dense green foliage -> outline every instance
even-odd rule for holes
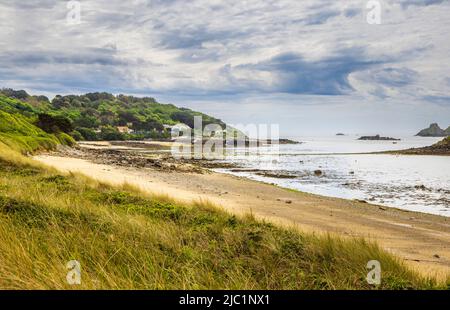
[[[38,116],[37,126],[43,130],[48,133],[57,133],[61,132],[70,133],[74,130],[72,122],[67,118],[61,115],[53,115],[45,113],[40,113]]]
[[[153,98],[147,97],[139,98],[131,96],[121,95],[115,96],[108,93],[90,93],[83,95],[56,96],[51,102],[46,96],[31,96],[23,91],[16,91],[9,89],[3,89],[0,93],[0,109],[10,113],[20,113],[28,116],[40,115],[37,125],[46,131],[52,133],[59,131],[68,133],[78,140],[115,140],[157,138],[170,138],[171,134],[167,127],[179,123],[183,123],[193,128],[195,116],[202,116],[203,126],[213,123],[218,124],[225,128],[225,124],[220,120],[201,113],[184,108],[179,108],[171,104],[160,104]],[[118,126],[130,128],[130,132],[119,132]]]
[[[0,93],[0,110],[1,110],[5,112],[12,113],[16,114],[17,113],[29,116],[36,115],[37,111],[31,104],[24,102],[14,98],[5,96]]]
[[[26,153],[42,149],[48,150],[53,149],[59,144],[68,145],[74,144],[74,139],[67,134],[71,132],[70,128],[62,126],[66,131],[61,130],[56,126],[48,126],[43,120],[40,124],[47,128],[48,132],[38,127],[40,118],[42,118],[40,111],[45,105],[38,103],[37,98],[43,99],[43,97],[31,97],[23,91],[2,90],[7,94],[17,97],[17,98],[10,97],[0,94],[0,141],[7,145],[13,149]],[[67,119],[61,117],[56,119],[67,125],[71,122]],[[18,99],[28,98],[29,101],[23,101]],[[53,120],[53,117],[48,118]]]
[[[46,149],[46,150],[55,148],[57,144],[71,145],[74,143],[73,139],[68,135],[62,132],[59,132],[54,135],[46,133],[41,129],[32,124],[32,119],[20,114],[11,114],[0,110],[0,141],[4,143],[13,149],[24,152],[33,152],[40,149]]]

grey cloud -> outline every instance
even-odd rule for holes
[[[325,23],[330,19],[334,17],[338,16],[342,13],[338,10],[326,10],[316,13],[315,13],[307,17],[302,21],[304,21],[306,25],[320,25]]]
[[[430,95],[428,96],[424,96],[423,99],[424,100],[428,102],[431,102],[436,104],[442,106],[450,107],[450,96],[440,95],[442,96],[434,95]]]
[[[362,10],[359,8],[350,8],[345,10],[344,11],[344,16],[348,18],[351,18],[359,14],[361,14]]]
[[[359,48],[354,48],[341,51],[336,56],[332,56],[316,61],[307,61],[301,55],[294,53],[284,53],[266,61],[254,64],[239,66],[239,69],[245,69],[257,71],[264,71],[272,73],[277,77],[277,82],[265,91],[271,91],[298,94],[333,95],[343,95],[354,89],[349,82],[348,77],[351,73],[369,68],[373,66],[385,63],[387,59],[369,59],[365,54],[363,50]]]
[[[40,65],[56,64],[61,65],[90,65],[113,66],[123,66],[131,64],[141,64],[145,61],[139,59],[131,60],[124,60],[119,58],[115,48],[107,47],[103,48],[96,48],[86,49],[82,51],[65,52],[52,50],[48,51],[13,51],[0,53],[0,64],[5,67],[32,67]]]
[[[402,87],[411,84],[415,81],[419,74],[415,71],[407,68],[383,68],[370,72],[371,80],[376,83],[388,86],[395,87]]]
[[[101,90],[112,89],[119,86],[131,86],[131,81],[126,79],[129,75],[128,69],[143,65],[150,65],[142,59],[126,59],[119,57],[116,47],[112,45],[102,48],[89,48],[79,51],[59,51],[51,50],[29,51],[11,51],[0,53],[0,85],[7,86],[12,84],[23,83],[29,88],[40,91],[49,91],[62,92],[65,90],[72,92],[80,90]]]
[[[237,30],[233,31],[227,30],[211,30],[204,26],[196,26],[192,27],[173,29],[169,31],[164,31],[160,38],[159,46],[170,49],[189,49],[194,48],[196,49],[201,48],[204,42],[215,41],[223,41],[231,39],[234,39],[245,36],[248,32]]]
[[[400,4],[403,8],[407,8],[411,6],[426,6],[440,4],[441,4],[447,1],[445,0],[399,0]]]
[[[17,9],[25,10],[36,9],[49,9],[53,8],[60,3],[67,3],[67,1],[61,0],[57,1],[53,0],[39,0],[27,1],[7,0],[2,0],[2,4],[7,6],[9,7],[13,7]]]
[[[82,69],[76,67],[72,68],[64,67],[47,66],[43,72],[37,72],[37,69],[33,71],[11,70],[4,68],[0,71],[0,83],[4,86],[8,87],[15,84],[24,84],[27,88],[40,91],[59,93],[72,93],[82,91],[97,91],[112,90],[119,85],[124,87],[130,84],[121,72],[121,71],[114,67],[103,68],[100,72],[96,67],[87,67]]]

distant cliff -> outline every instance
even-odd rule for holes
[[[433,123],[427,128],[420,131],[416,136],[429,137],[443,137],[450,136],[450,126],[445,130],[441,129],[437,123]]]

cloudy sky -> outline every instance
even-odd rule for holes
[[[362,0],[239,0],[140,0],[130,1],[108,0],[81,0],[80,24],[65,0],[0,0],[0,86],[26,90],[33,94],[50,95],[101,91],[152,96],[163,102],[172,103],[209,113],[230,123],[279,123],[282,135],[332,134],[338,132],[369,134],[381,133],[412,134],[432,122],[439,122],[443,128],[450,125],[450,0],[381,0],[381,24],[368,24],[368,1]]]

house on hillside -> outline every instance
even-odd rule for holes
[[[116,127],[119,132],[122,133],[130,134],[133,133],[133,130],[131,129],[127,126],[118,126]]]

